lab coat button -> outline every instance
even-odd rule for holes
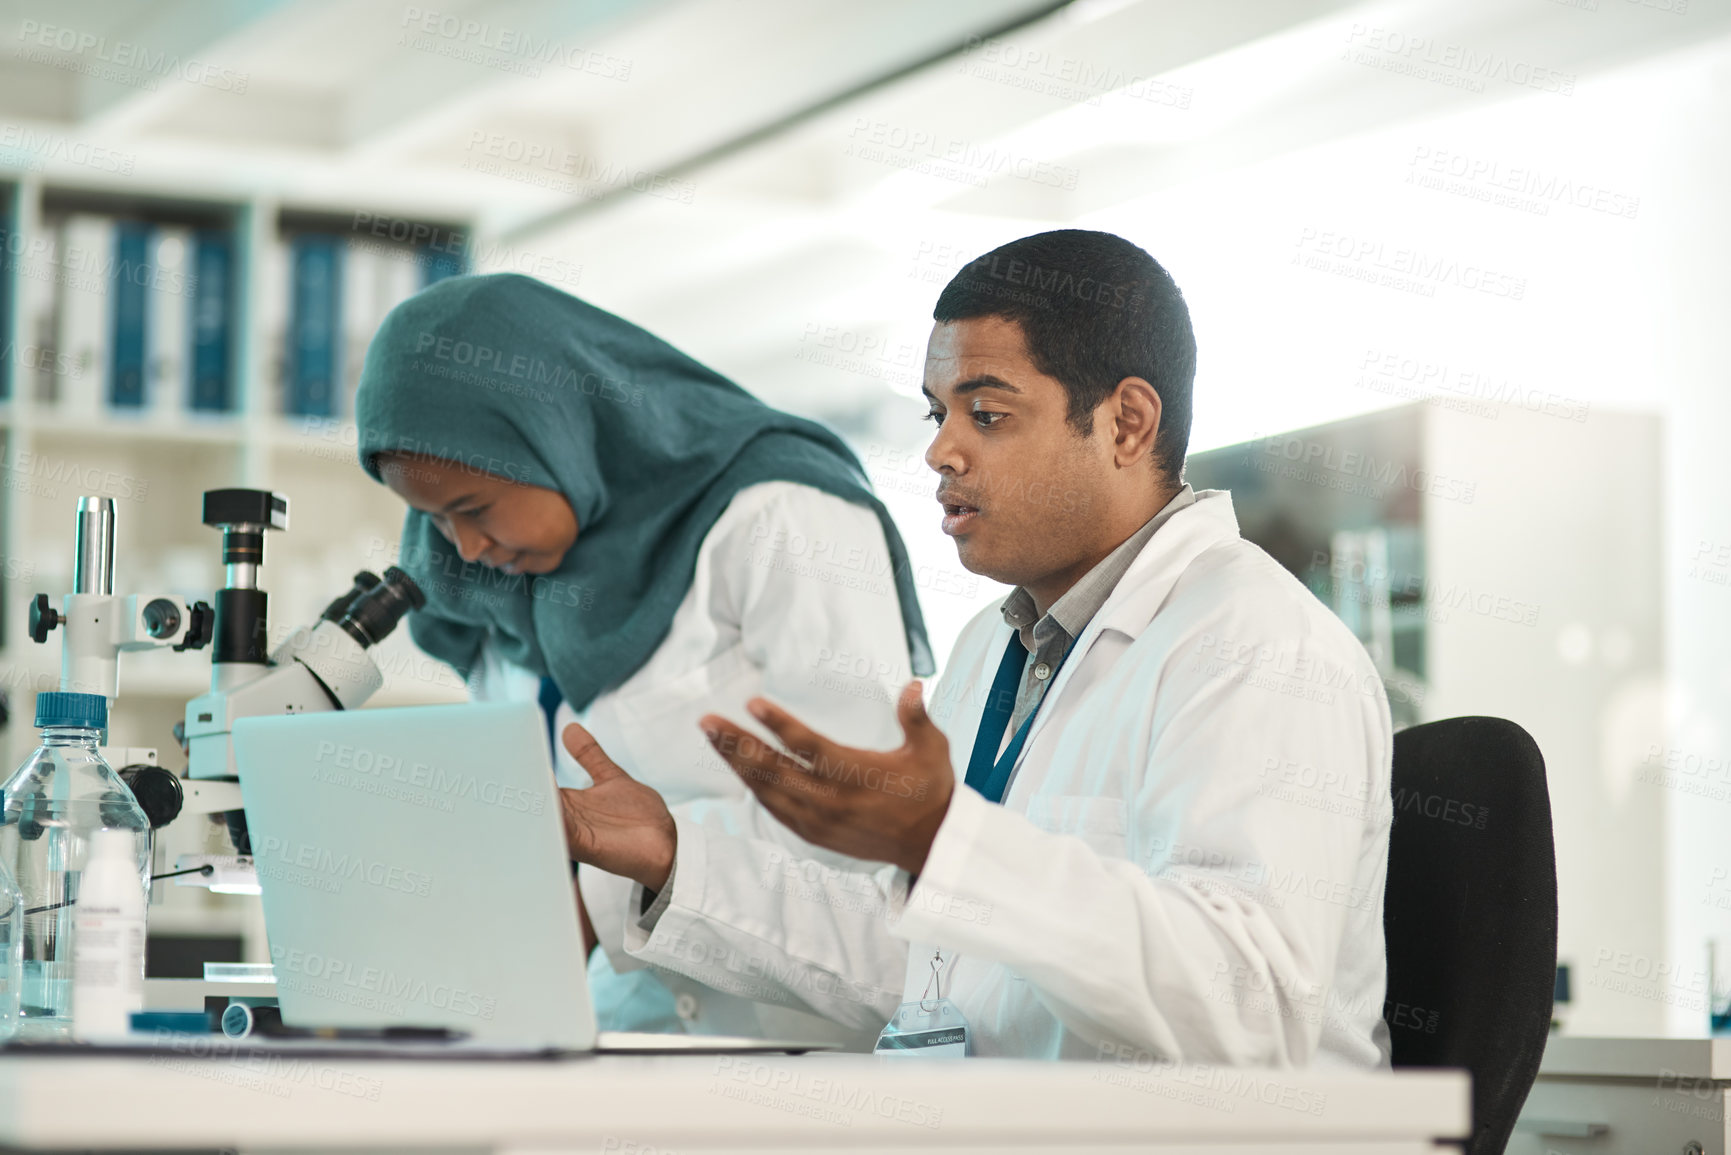
[[[1047,663],[1041,662],[1034,667],[1034,674],[1037,679],[1042,681],[1048,678],[1051,673],[1051,668]]]
[[[699,1006],[697,998],[689,992],[678,995],[675,1005],[676,1012],[679,1018],[686,1021],[691,1021],[697,1018]]]

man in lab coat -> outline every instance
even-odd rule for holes
[[[926,455],[962,565],[1016,588],[966,626],[927,706],[912,682],[896,704],[905,742],[889,751],[844,747],[760,697],[748,709],[778,745],[721,716],[704,717],[705,734],[769,812],[808,843],[889,866],[867,876],[799,859],[782,844],[726,837],[669,816],[657,797],[618,769],[578,726],[564,736],[596,785],[562,795],[573,857],[661,887],[643,891],[623,947],[635,960],[857,1025],[934,1025],[937,1006],[964,1028],[966,1054],[1239,1065],[1388,1066],[1382,909],[1390,820],[1391,721],[1384,690],[1362,645],[1306,588],[1239,533],[1229,494],[1183,484],[1196,351],[1186,304],[1170,276],[1143,250],[1111,234],[1068,229],[1016,240],[964,267],[937,300],[923,386],[937,430]],[[902,1038],[954,1042],[955,1032],[912,1030]]]

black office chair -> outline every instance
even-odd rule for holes
[[[1461,1067],[1471,1071],[1473,1126],[1466,1155],[1501,1155],[1539,1067],[1549,1032],[1556,965],[1557,892],[1551,815],[1543,759],[1533,739],[1515,723],[1492,717],[1461,717],[1412,727],[1395,735],[1392,776],[1394,810],[1384,914],[1388,975],[1384,1018],[1390,1028],[1394,1067]]]

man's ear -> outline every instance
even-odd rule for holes
[[[1161,399],[1152,385],[1143,378],[1132,376],[1122,379],[1103,403],[1113,436],[1114,463],[1117,468],[1127,468],[1152,459],[1163,411]]]

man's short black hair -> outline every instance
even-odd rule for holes
[[[1191,427],[1196,346],[1186,302],[1171,276],[1144,250],[1115,234],[1066,228],[1033,235],[1006,244],[965,265],[941,292],[934,310],[934,321],[944,323],[990,316],[1013,321],[1019,325],[1036,368],[1059,381],[1069,393],[1067,419],[1081,436],[1092,433],[1092,410],[1128,376],[1142,377],[1154,387],[1162,402],[1161,422],[1153,452],[1158,467],[1175,483],[1181,476]]]

